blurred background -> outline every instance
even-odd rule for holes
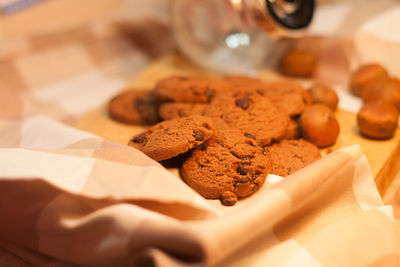
[[[177,45],[171,28],[172,20],[170,9],[172,1],[163,0],[0,0],[0,82],[1,104],[9,117],[18,116],[13,110],[22,110],[13,107],[17,101],[23,108],[24,115],[39,112],[67,123],[73,123],[78,118],[107,100],[123,88],[127,81],[143,70],[156,59],[176,49]],[[317,8],[307,34],[317,38],[318,46],[315,45],[315,38],[309,38],[313,45],[306,41],[298,45],[302,47],[318,47],[317,55],[320,65],[312,74],[313,78],[334,85],[343,86],[347,83],[350,72],[363,62],[379,61],[395,74],[400,74],[400,67],[397,63],[400,59],[398,21],[400,17],[400,9],[398,0],[349,0],[345,1],[317,0]],[[78,104],[83,98],[86,105]]]

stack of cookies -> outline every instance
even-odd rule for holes
[[[357,115],[357,123],[360,131],[363,136],[374,139],[385,139],[392,138],[398,126],[400,107],[400,81],[398,78],[390,76],[385,68],[379,64],[373,62],[372,64],[362,65],[352,75],[350,83],[350,89],[353,94],[363,99],[363,105]]]
[[[266,82],[248,77],[213,77],[209,76],[191,77],[172,76],[159,81],[153,90],[136,90],[124,92],[113,98],[108,105],[110,117],[125,124],[154,125],[144,132],[134,136],[128,141],[129,145],[138,149],[153,159],[162,163],[168,160],[179,158],[182,177],[186,183],[203,196],[210,199],[220,199],[224,205],[234,205],[238,199],[249,196],[263,185],[268,174],[286,176],[308,165],[321,157],[318,147],[314,144],[301,138],[303,136],[313,136],[301,126],[302,114],[310,108],[314,108],[320,104],[313,105],[313,95],[298,84],[286,82]],[[323,146],[332,144],[336,140],[337,134],[333,141],[324,141]],[[325,138],[323,131],[316,134],[320,140]],[[327,108],[333,118],[332,112]]]

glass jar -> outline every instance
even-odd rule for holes
[[[314,10],[314,0],[172,0],[172,25],[176,41],[180,49],[188,58],[204,67],[225,73],[250,73],[266,63],[276,50],[277,41],[283,38],[300,36],[304,33],[304,29],[310,24]]]

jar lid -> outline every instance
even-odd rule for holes
[[[308,27],[312,20],[315,7],[315,0],[246,0],[246,7],[251,13],[256,23],[273,38],[290,37],[296,37],[304,33],[304,29]]]

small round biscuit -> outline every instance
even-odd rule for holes
[[[317,62],[316,54],[311,51],[303,50],[290,50],[281,57],[280,64],[280,71],[284,74],[292,76],[301,77],[311,77],[316,68]]]
[[[178,155],[184,153],[210,139],[214,134],[214,127],[211,118],[200,116],[189,116],[172,120],[168,120],[157,124],[144,132],[134,136],[129,141],[128,145],[138,149],[154,160],[159,161],[169,159]]]
[[[159,109],[159,116],[164,120],[168,120],[173,119],[190,116],[193,115],[203,115],[204,112],[207,105],[206,103],[189,103],[173,102],[169,102],[161,105]]]
[[[356,72],[354,72],[351,78],[350,84],[350,88],[352,93],[357,96],[361,96],[362,92],[365,87],[374,83],[378,83],[383,81],[387,79],[388,78],[388,74],[387,72],[381,65],[377,64],[367,64],[369,65],[364,65],[359,68]]]
[[[228,91],[220,94],[211,102],[205,112],[205,115],[214,118],[222,119],[229,127],[240,129],[242,132],[251,134],[260,145],[263,146],[267,145],[274,141],[282,139],[286,133],[289,122],[289,116],[283,111],[276,107],[274,103],[260,91],[249,89],[242,89],[240,90]]]
[[[398,126],[399,113],[398,112],[394,105],[390,104],[380,101],[374,101],[365,103],[358,113],[357,116],[357,123],[360,131],[364,136],[375,139],[385,139],[390,138],[394,135],[395,131]]]
[[[204,103],[210,102],[212,98],[220,92],[226,90],[230,88],[228,83],[223,78],[211,76],[193,76],[189,77],[177,76],[170,76],[159,81],[156,85],[154,91],[154,95],[158,98],[162,100],[169,101],[181,102]]]
[[[340,126],[331,109],[324,105],[320,104],[314,104],[306,107],[300,118],[300,124],[301,134],[303,138],[311,142],[319,147],[324,147],[332,145],[336,142],[340,132]]]
[[[221,127],[218,128],[214,137],[204,144],[193,150],[192,155],[183,163],[182,170],[182,175],[187,184],[204,197],[210,199],[220,199],[222,204],[231,206],[235,204],[238,198],[249,196],[263,185],[270,167],[270,159],[268,154],[263,154],[263,150],[257,144],[251,135],[242,133],[236,129],[225,127],[220,123]]]
[[[314,104],[320,104],[324,105],[328,107],[334,112],[337,108],[338,102],[339,100],[337,95],[335,91],[331,88],[325,85],[319,84],[317,84],[312,87],[309,90],[312,100],[313,105]]]
[[[381,101],[393,104],[397,109],[400,113],[400,80],[396,78],[390,78],[386,80],[378,83],[374,83],[370,85],[365,87],[363,91],[362,96],[364,102],[368,102],[380,100]]]
[[[277,143],[265,148],[269,154],[271,158],[271,169],[270,173],[284,177],[289,175],[321,158],[320,150],[313,144],[302,139],[297,140],[282,140],[278,143]]]
[[[158,112],[158,105],[157,101],[149,90],[131,90],[120,93],[111,99],[108,105],[108,112],[110,117],[115,120],[124,123],[136,125],[151,125],[156,123],[159,121]]]

